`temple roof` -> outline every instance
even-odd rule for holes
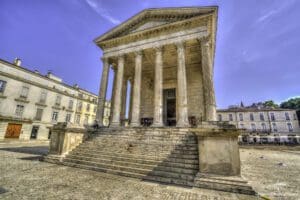
[[[216,16],[218,7],[216,6],[211,6],[209,7],[187,7],[165,8],[156,8],[146,9],[137,14],[100,36],[94,40],[95,43],[99,43],[110,39],[120,37],[132,33],[149,29],[170,23],[176,22],[184,20],[198,16],[214,13]]]

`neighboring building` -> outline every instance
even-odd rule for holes
[[[227,109],[221,109],[217,110],[218,121],[228,122],[235,125],[239,128],[246,129],[248,133],[254,134],[283,135],[300,134],[300,130],[296,112],[295,110],[278,108],[272,108],[250,107],[235,107]]]
[[[39,139],[43,140],[49,138],[51,133],[50,128],[58,122],[69,122],[81,125],[90,124],[94,122],[97,109],[97,95],[79,88],[77,85],[73,86],[68,85],[62,82],[62,79],[50,73],[46,75],[42,75],[37,71],[32,71],[20,66],[21,62],[19,59],[16,59],[14,64],[8,62],[0,59],[0,140],[5,138],[34,139]]]

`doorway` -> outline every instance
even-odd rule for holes
[[[176,89],[174,88],[172,89],[164,89],[163,93],[164,97],[164,106],[163,104],[164,112],[164,122],[166,126],[176,126]]]
[[[36,139],[37,137],[38,132],[39,128],[39,126],[33,126],[31,133],[30,139]]]
[[[19,138],[21,132],[22,124],[17,124],[9,123],[7,127],[6,134],[5,133],[5,138]]]

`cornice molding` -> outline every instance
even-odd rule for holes
[[[134,42],[146,39],[153,37],[156,37],[161,35],[165,35],[178,31],[194,28],[201,26],[203,26],[212,27],[208,25],[209,23],[209,18],[213,18],[213,14],[206,14],[208,15],[204,15],[190,18],[185,20],[179,21],[174,22],[159,26],[140,31],[128,34],[128,35],[123,36],[106,40],[99,43],[97,44],[103,49],[105,49],[114,47],[132,42]]]

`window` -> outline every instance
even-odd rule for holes
[[[85,115],[84,124],[86,124],[87,126],[89,119],[89,115]]]
[[[288,130],[289,132],[293,132],[293,127],[291,123],[287,123]]]
[[[250,120],[253,121],[254,121],[254,117],[253,113],[250,113]]]
[[[53,122],[57,122],[58,116],[58,112],[56,111],[55,110],[52,114],[52,120]]]
[[[222,121],[222,115],[220,113],[218,116],[218,121]]]
[[[243,129],[245,128],[244,124],[240,124],[240,128]]]
[[[86,111],[89,112],[90,110],[90,104],[87,104],[87,106]]]
[[[41,121],[43,112],[43,109],[39,108],[37,108],[35,119],[36,120]]]
[[[251,129],[253,133],[254,132],[256,131],[256,126],[253,122],[251,125]]]
[[[264,123],[260,124],[262,125],[262,130],[265,131],[266,131],[266,124]]]
[[[0,93],[4,93],[5,87],[7,82],[6,81],[0,80]]]
[[[66,122],[70,122],[71,120],[71,113],[67,113],[66,116],[65,122],[66,120]]]
[[[78,102],[77,109],[77,111],[81,111],[82,109],[82,102]]]
[[[289,122],[290,118],[289,113],[287,112],[285,112],[285,116],[286,120],[288,120]]]
[[[233,115],[231,114],[229,114],[229,121],[233,121]]]
[[[93,112],[96,113],[97,109],[96,105],[94,105],[94,107]]]
[[[263,121],[264,121],[264,117],[263,113],[260,113],[260,120]]]
[[[69,100],[68,109],[73,109],[73,100],[71,99]]]
[[[17,105],[15,113],[16,116],[21,117],[22,117],[24,110],[24,106],[22,105]]]
[[[275,117],[274,113],[270,113],[271,121],[275,121]]]
[[[62,97],[58,95],[56,98],[55,104],[56,106],[60,106],[61,102],[61,99]]]
[[[272,123],[273,128],[274,132],[278,132],[277,126],[276,123]]]
[[[79,93],[78,96],[79,98],[83,98],[83,94],[81,93]]]
[[[76,116],[75,123],[78,124],[80,124],[80,120],[81,116],[79,114],[77,115]]]
[[[21,92],[20,97],[23,98],[27,98],[29,90],[29,87],[25,86],[23,86]]]
[[[295,114],[293,114],[294,118],[294,120],[297,120],[297,115]]]
[[[239,113],[239,120],[242,121],[243,121],[243,114],[241,113]]]
[[[39,102],[43,104],[47,103],[46,102],[47,92],[46,91],[42,91],[40,97],[40,101]]]

